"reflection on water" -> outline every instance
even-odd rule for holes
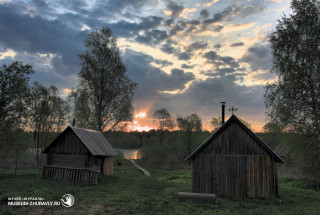
[[[117,149],[115,150],[119,150],[123,152],[125,160],[126,159],[138,159],[138,151],[139,153],[140,149]]]

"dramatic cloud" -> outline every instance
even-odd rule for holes
[[[187,82],[194,80],[195,77],[193,73],[184,72],[183,70],[175,68],[171,70],[171,74],[168,74],[161,70],[153,66],[149,63],[154,62],[154,58],[150,56],[132,51],[130,50],[126,50],[125,55],[129,62],[128,73],[129,77],[138,84],[138,88],[136,94],[136,99],[153,99],[156,97],[162,96],[160,92],[165,91],[183,90]]]
[[[245,54],[240,60],[242,62],[248,63],[253,71],[260,70],[270,70],[272,67],[272,58],[271,51],[269,45],[266,45],[256,44],[249,48]]]
[[[10,64],[15,59],[32,65],[36,72],[32,77],[31,81],[38,81],[48,86],[54,83],[62,92],[67,88],[75,87],[78,81],[77,76],[80,69],[80,62],[77,55],[85,51],[83,44],[89,33],[95,30],[99,30],[104,26],[110,27],[118,39],[123,60],[128,63],[128,76],[139,84],[135,94],[135,107],[166,108],[171,112],[184,115],[197,113],[206,121],[215,114],[215,107],[220,108],[220,100],[226,100],[228,105],[240,105],[236,101],[250,94],[255,87],[257,79],[266,79],[265,75],[272,66],[272,57],[266,36],[275,28],[277,19],[281,17],[282,12],[281,8],[288,8],[289,2],[257,1],[240,1],[236,3],[232,1],[192,1],[122,0],[94,1],[78,0],[70,1],[28,0],[0,1],[0,64]],[[246,108],[240,112],[254,121],[258,120],[260,124],[264,123],[263,89],[256,96],[245,102]]]

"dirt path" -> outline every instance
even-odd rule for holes
[[[144,173],[144,175],[149,176],[151,176],[149,172],[138,165],[131,159],[126,159],[129,161],[138,169]]]

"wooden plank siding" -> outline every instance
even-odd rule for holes
[[[205,155],[196,158],[192,164],[192,192],[201,193],[214,193],[218,195],[231,196],[244,196],[252,198],[261,197],[266,197],[266,198],[278,195],[278,189],[276,181],[277,177],[276,175],[275,162],[270,160],[269,164],[266,160],[271,159],[267,156],[243,155]]]
[[[231,196],[243,196],[252,198],[261,197],[268,198],[278,196],[277,173],[276,166],[277,162],[264,145],[258,144],[256,138],[238,123],[229,123],[224,129],[217,134],[199,150],[196,153],[191,159],[192,163],[192,192],[201,193],[214,193],[218,195]]]
[[[71,129],[67,129],[69,130],[65,130],[64,135],[60,135],[56,140],[55,138],[54,144],[51,145],[48,151],[51,152],[56,153],[75,154],[86,154],[90,151],[87,148],[80,140]]]
[[[113,157],[105,157],[104,160],[104,169],[103,174],[106,175],[113,175]]]
[[[71,167],[78,168],[85,168],[86,166],[86,155],[84,154],[64,154],[50,153],[48,156],[47,161],[47,165],[57,166],[66,167],[73,168]]]
[[[87,182],[95,184],[97,184],[97,180],[99,175],[99,172],[90,170],[91,169],[79,168],[75,168],[59,167],[47,166],[43,166],[42,168],[41,175],[43,179],[57,180],[60,181],[72,181]]]

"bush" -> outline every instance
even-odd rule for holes
[[[174,168],[179,166],[183,166],[187,165],[184,159],[188,156],[187,147],[187,143],[186,138],[184,132],[178,131],[172,132],[167,132],[164,137],[163,143],[161,145],[160,139],[157,135],[152,137],[146,141],[141,149],[141,154],[142,160],[150,166],[156,168],[160,168],[169,169]],[[192,143],[192,150],[194,150],[201,144],[202,144],[205,139],[211,134],[207,132],[199,132],[193,134]]]

